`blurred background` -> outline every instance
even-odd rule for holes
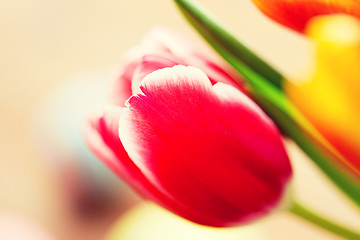
[[[253,226],[214,233],[214,229],[201,228],[168,214],[151,205],[143,205],[137,196],[103,166],[86,148],[81,138],[80,127],[83,114],[94,105],[101,105],[106,100],[106,86],[111,70],[118,62],[124,51],[140,42],[143,34],[154,25],[163,25],[175,28],[202,43],[196,34],[182,17],[171,0],[128,0],[14,0],[10,1],[0,0],[0,105],[1,113],[0,136],[0,239],[56,239],[60,240],[131,239],[292,239],[338,239],[286,213],[270,216]],[[228,0],[217,1],[198,0],[211,10],[237,34],[241,40],[290,77],[295,79],[303,74],[312,60],[312,46],[304,38],[273,23],[258,12],[249,0],[242,1]],[[360,218],[353,210],[352,206],[322,175],[290,141],[288,147],[294,166],[296,174],[292,190],[303,202],[325,214],[359,229]],[[30,234],[16,237],[17,228]],[[167,222],[167,231],[162,227]]]

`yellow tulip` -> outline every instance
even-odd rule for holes
[[[345,157],[347,161],[346,165],[359,173],[360,167],[360,22],[355,18],[345,15],[331,15],[313,18],[309,23],[305,32],[315,43],[317,47],[316,54],[317,61],[315,69],[310,78],[299,83],[287,82],[286,89],[287,95],[298,107],[308,119],[331,144]]]

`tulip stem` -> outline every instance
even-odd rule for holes
[[[213,42],[221,48],[229,52],[239,61],[261,75],[266,79],[275,87],[279,89],[282,89],[284,78],[282,74],[277,70],[261,58],[244,44],[236,39],[225,27],[220,24],[220,21],[213,16],[205,9],[196,3],[190,0],[175,0],[175,2],[186,17],[189,18],[190,23],[194,26],[207,41]]]
[[[302,205],[296,202],[294,202],[290,210],[290,212],[301,218],[333,233],[346,239],[353,240],[359,240],[360,238],[360,233],[355,232],[345,227],[326,219],[325,218],[320,216]]]

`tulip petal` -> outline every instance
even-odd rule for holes
[[[352,15],[356,17],[360,18],[360,5],[358,1],[350,0],[282,0],[252,0],[258,7],[262,12],[274,20],[278,22],[299,32],[303,32],[308,21],[312,18],[319,15],[324,15],[338,13],[343,13]]]
[[[146,76],[141,85],[142,93],[134,96],[128,100],[120,118],[119,136],[129,156],[150,182],[165,195],[173,198],[191,208],[216,218],[204,224],[215,226],[231,226],[266,214],[278,203],[291,174],[291,168],[278,132],[272,122],[255,104],[239,91],[225,84],[217,84],[213,87],[206,75],[197,68],[180,66],[155,71]],[[193,221],[203,223],[204,219],[199,219],[190,215],[185,216],[180,209],[170,209]]]
[[[147,180],[144,177],[139,169],[134,164],[129,157],[122,144],[117,133],[119,128],[119,120],[121,113],[121,107],[110,107],[110,106],[105,109],[97,112],[90,116],[85,126],[84,132],[86,141],[88,145],[97,156],[111,169],[124,180],[141,193],[151,196],[146,189]]]
[[[171,67],[176,65],[180,63],[180,60],[175,58],[174,56],[170,56],[167,54],[163,53],[162,55],[158,54],[152,54],[146,55],[142,57],[142,60],[136,68],[133,74],[132,81],[132,90],[133,94],[136,94],[140,92],[139,86],[144,77],[150,73],[162,68]]]
[[[243,88],[244,82],[240,77],[232,68],[216,55],[206,49],[203,48],[194,44],[175,31],[162,27],[158,27],[151,30],[145,37],[144,44],[150,46],[160,49],[176,58],[177,64],[189,66],[195,66],[205,72],[213,84],[217,82],[223,82],[231,85],[244,92],[245,92]],[[212,61],[208,60],[212,58]]]
[[[94,113],[89,117],[88,121],[85,126],[85,138],[88,144],[95,154],[105,162],[112,169],[116,169],[121,176],[127,173],[120,164],[120,160],[130,161],[130,160],[120,141],[119,137],[115,134],[118,130],[118,124],[120,116],[121,111],[121,107],[108,107],[107,109]]]
[[[132,95],[132,91],[131,86],[132,76],[137,66],[141,61],[142,56],[143,52],[143,47],[136,47],[129,50],[123,57],[122,63],[120,63],[118,67],[116,67],[114,72],[114,76],[112,80],[111,97],[111,102],[119,106],[124,106],[125,101]]]
[[[120,141],[118,133],[119,125],[119,120],[121,113],[121,107],[107,107],[107,108],[96,113],[89,117],[84,129],[84,136],[87,143],[94,153],[111,169],[125,181],[133,187],[140,194],[145,198],[153,201],[170,209],[177,209],[181,208],[183,216],[197,216],[200,222],[205,222],[210,219],[213,224],[218,220],[216,219],[212,219],[212,216],[205,216],[201,213],[196,212],[172,198],[161,192],[150,183],[145,177],[141,171],[133,162],[129,157],[122,144]],[[221,223],[217,223],[218,226]]]
[[[204,55],[199,51],[199,47],[195,45],[174,31],[162,27],[158,27],[151,30],[143,39],[142,44],[129,50],[123,57],[121,62],[117,68],[113,78],[111,98],[111,102],[119,106],[124,106],[124,103],[131,95],[139,92],[139,84],[146,75],[156,70],[167,67],[171,67],[178,64],[198,67],[204,71],[209,77],[213,84],[217,82],[223,82],[231,85],[244,92],[244,82],[232,69],[216,56],[210,54]],[[216,63],[208,59],[217,59]]]

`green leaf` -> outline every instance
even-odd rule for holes
[[[194,2],[185,0],[175,0],[179,7],[186,17],[188,17],[191,24],[197,29],[206,40],[214,42],[224,50],[231,53],[237,60],[242,62],[250,68],[261,75],[279,89],[281,89],[284,77],[276,70],[234,37],[230,32],[225,29],[225,27],[220,25],[219,20],[217,20],[213,17],[209,13]]]

